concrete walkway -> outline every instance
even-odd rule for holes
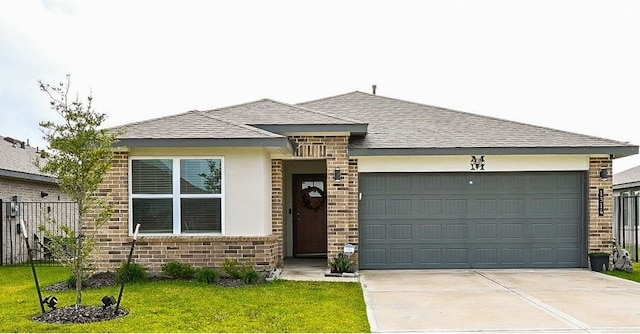
[[[363,271],[360,278],[364,293],[370,325],[373,332],[449,332],[462,333],[467,332],[532,333],[640,333],[640,284],[583,269],[567,270],[419,270]]]
[[[283,270],[279,278],[279,279],[290,280],[313,281],[325,281],[348,282],[357,282],[360,280],[356,277],[330,277],[325,276],[327,268],[327,260],[323,258],[318,259],[298,258],[286,258],[284,263]]]

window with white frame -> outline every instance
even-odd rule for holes
[[[131,216],[132,226],[140,222],[140,233],[153,234],[182,234],[223,233],[223,185],[222,174],[223,162],[222,158],[166,158],[131,158]]]

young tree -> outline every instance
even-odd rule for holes
[[[44,121],[39,123],[48,146],[43,155],[44,165],[40,166],[41,171],[57,176],[61,190],[72,198],[77,203],[77,215],[80,227],[77,232],[68,228],[54,233],[47,231],[53,242],[51,246],[54,256],[64,265],[69,267],[75,280],[76,296],[76,305],[82,305],[82,282],[85,277],[85,270],[90,267],[92,250],[95,243],[95,235],[99,227],[108,221],[112,213],[112,207],[105,198],[95,195],[99,187],[110,168],[116,134],[99,128],[107,116],[92,109],[92,94],[86,98],[86,103],[79,100],[76,93],[73,99],[69,99],[70,75],[66,75],[66,82],[62,82],[57,85],[50,85],[39,81],[40,90],[49,96],[51,109],[62,117],[62,122]]]

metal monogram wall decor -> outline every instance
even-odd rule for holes
[[[483,155],[478,158],[474,155],[472,155],[471,158],[470,163],[471,169],[472,171],[479,170],[484,170],[485,162],[485,156]]]

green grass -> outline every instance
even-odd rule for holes
[[[637,282],[640,282],[640,263],[633,262],[634,271],[632,273],[628,273],[624,271],[618,270],[608,271],[607,274],[621,278]]]
[[[277,281],[269,284],[230,288],[193,282],[152,282],[126,285],[121,306],[129,311],[129,315],[115,320],[88,324],[45,324],[32,321],[31,317],[41,312],[30,267],[0,267],[0,332],[366,332],[370,331],[361,287],[358,283],[332,282]],[[37,271],[42,287],[68,278],[68,269],[53,267],[38,267]],[[107,294],[117,297],[119,287],[111,287],[97,290],[84,290],[83,299],[85,305],[101,305],[100,299]],[[74,304],[75,291],[55,293],[60,301],[59,307]],[[50,293],[43,291],[43,297]]]

